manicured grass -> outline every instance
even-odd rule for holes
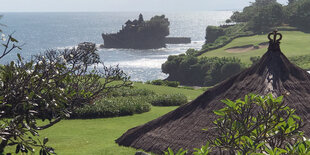
[[[48,129],[41,132],[40,133],[42,137],[47,136],[50,140],[49,145],[54,146],[58,154],[72,155],[81,154],[112,155],[119,155],[123,154],[126,155],[133,154],[137,151],[132,148],[118,146],[114,141],[129,129],[142,124],[159,117],[164,114],[170,111],[175,109],[177,107],[152,107],[152,111],[142,114],[138,114],[131,116],[111,118],[99,119],[77,120],[65,120]]]
[[[131,148],[118,146],[114,141],[129,129],[134,127],[140,125],[157,118],[177,108],[176,106],[170,107],[160,107],[152,106],[151,111],[141,114],[137,114],[130,116],[110,118],[96,119],[74,120],[64,120],[52,127],[46,130],[41,131],[40,134],[42,138],[46,136],[50,139],[49,145],[53,146],[58,154],[72,155],[85,154],[108,155],[133,155],[137,150]],[[165,86],[160,86],[138,83],[134,82],[134,87],[142,89],[149,89],[157,93],[162,94],[170,94],[181,93],[187,96],[189,100],[193,100],[205,91],[200,90],[190,90],[181,88],[177,88]]]
[[[146,84],[134,82],[134,86],[135,88],[144,89],[148,89],[160,94],[174,94],[179,93],[183,94],[187,96],[188,100],[193,100],[204,92],[202,89],[192,90],[181,88],[170,87],[166,86],[162,86]]]
[[[63,120],[55,125],[45,130],[39,132],[40,134],[40,140],[47,136],[49,139],[48,146],[52,146],[55,150],[57,154],[72,155],[83,155],[87,154],[92,155],[133,155],[137,150],[132,148],[126,147],[122,147],[115,143],[115,140],[119,137],[129,129],[134,127],[140,125],[157,118],[177,108],[177,106],[167,107],[160,107],[152,106],[151,111],[141,114],[137,114],[130,116],[109,118],[95,119],[91,119]],[[181,93],[187,96],[189,100],[192,100],[204,92],[200,89],[196,90],[190,90],[181,88],[177,88],[165,86],[160,86],[138,83],[134,82],[134,88],[140,88],[149,89],[154,91],[160,94],[170,94]],[[15,146],[13,147],[8,147],[6,150],[10,152],[14,152]],[[37,149],[36,154],[39,153]]]
[[[48,145],[54,147],[57,154],[62,155],[134,155],[137,150],[132,148],[118,146],[114,141],[129,129],[134,127],[140,125],[157,118],[177,108],[178,107],[152,107],[151,111],[146,113],[123,117],[108,118],[100,119],[71,120],[64,120],[49,128],[40,132],[40,140],[47,136],[49,139]],[[8,148],[10,152],[14,151],[15,146],[14,148]],[[35,153],[38,154],[38,149]]]
[[[263,48],[246,52],[242,53],[229,53],[225,51],[225,49],[238,46],[248,45],[250,44],[257,45],[260,43],[269,41],[267,38],[267,34],[263,34],[265,35],[257,35],[249,37],[244,37],[238,38],[234,40],[229,44],[221,48],[207,52],[200,56],[201,57],[205,56],[208,57],[237,57],[241,59],[241,61],[250,64],[250,57],[257,56],[262,56],[267,50],[267,48]],[[294,56],[309,55],[310,53],[310,34],[298,31],[280,31],[281,34],[282,32],[283,38],[281,41],[281,49],[284,54],[288,57]]]

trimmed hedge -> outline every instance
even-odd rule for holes
[[[135,96],[148,96],[157,94],[153,91],[146,89],[142,89],[126,88],[120,88],[110,93],[110,96],[113,97],[118,97]]]
[[[187,103],[187,97],[183,94],[167,94],[163,95],[158,95],[154,96],[150,99],[150,103],[155,106],[177,106],[182,105],[186,103]]]
[[[163,80],[157,79],[159,80],[147,81],[146,84],[157,85],[159,85],[173,87],[177,87],[181,84],[177,81],[173,81]]]
[[[150,111],[152,105],[157,106],[176,106],[181,105],[187,103],[187,97],[182,94],[159,95],[152,91],[147,89],[122,88],[117,90],[118,91],[111,92],[110,96],[101,99],[97,101],[93,104],[86,105],[78,108],[73,111],[70,118],[73,119],[86,119],[99,118],[114,117],[130,115],[142,113]]]
[[[86,105],[83,107],[75,109],[70,118],[84,118],[82,119],[99,118],[110,117],[123,116],[136,114],[150,111],[151,107],[151,103],[148,103],[148,99],[147,97],[139,96],[130,96],[128,97],[122,97],[108,98],[104,98],[96,102],[92,105]]]

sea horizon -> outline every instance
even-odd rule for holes
[[[119,31],[127,20],[137,19],[139,14],[142,13],[145,20],[149,20],[152,16],[165,14],[170,22],[170,33],[169,37],[191,37],[192,44],[168,44],[166,48],[145,50],[123,49],[99,49],[98,52],[102,61],[107,65],[117,66],[118,65],[135,81],[145,81],[157,79],[163,79],[168,76],[161,72],[161,64],[164,63],[169,55],[177,55],[186,52],[188,48],[200,49],[205,41],[205,30],[208,25],[213,25],[217,26],[223,24],[232,13],[231,11],[196,11],[177,13],[179,12],[142,12],[134,11],[132,12],[63,12],[29,12],[25,13],[17,12],[13,12],[1,13],[4,15],[0,22],[8,26],[3,28],[5,34],[10,34],[14,32],[14,36],[21,44],[26,43],[22,51],[17,51],[13,52],[0,62],[1,63],[7,63],[12,60],[16,60],[16,54],[20,53],[26,60],[30,59],[32,55],[38,54],[50,49],[62,50],[66,48],[76,47],[80,42],[92,42],[98,44],[102,44],[103,40],[101,36],[102,33],[115,33]]]

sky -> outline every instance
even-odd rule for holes
[[[0,12],[109,12],[113,11],[117,12],[122,11],[205,11],[228,10],[241,10],[245,6],[249,5],[250,2],[256,0],[0,0]],[[279,3],[286,4],[288,0],[278,0]]]

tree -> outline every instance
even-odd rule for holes
[[[310,0],[298,0],[291,2],[286,8],[286,13],[288,17],[288,21],[290,25],[298,27],[304,30],[307,30],[310,25],[310,8],[309,10],[310,4]]]
[[[131,85],[127,76],[117,67],[105,67],[100,61],[95,46],[85,43],[76,48],[70,49],[66,49],[62,51],[50,50],[43,54],[34,56],[32,60],[28,61],[24,61],[22,57],[18,54],[18,59],[15,63],[13,60],[10,64],[4,65],[0,68],[0,119],[1,123],[0,132],[0,136],[2,140],[0,146],[0,152],[3,153],[6,146],[16,145],[16,153],[20,151],[23,152],[34,151],[33,147],[41,147],[40,154],[47,154],[54,153],[53,148],[45,146],[48,140],[46,137],[41,141],[37,138],[39,130],[43,130],[52,126],[57,123],[62,119],[66,117],[70,117],[70,112],[76,108],[88,104],[92,104],[93,101],[100,97],[104,96],[113,89]],[[3,46],[2,58],[15,49],[20,47],[14,44],[19,42],[9,34],[7,41]],[[94,65],[102,65],[104,69],[89,68]],[[37,123],[38,118],[46,123],[43,125]]]
[[[284,20],[284,14],[283,10],[282,5],[281,5],[277,3],[272,3],[264,7],[261,7],[257,12],[248,22],[249,29],[253,30],[255,32],[268,32],[273,28],[282,24]]]
[[[150,35],[151,35],[156,38],[162,38],[169,35],[169,27],[170,23],[168,19],[169,18],[165,18],[165,15],[157,16],[157,15],[153,17],[148,21],[147,20],[145,25],[147,25],[140,31]]]
[[[284,13],[282,5],[276,2],[276,0],[257,0],[249,6],[245,7],[242,12],[234,12],[232,16],[231,15],[231,20],[238,23],[239,22],[246,22],[250,30],[260,33],[261,32],[269,32],[273,27],[281,25],[284,21]]]

